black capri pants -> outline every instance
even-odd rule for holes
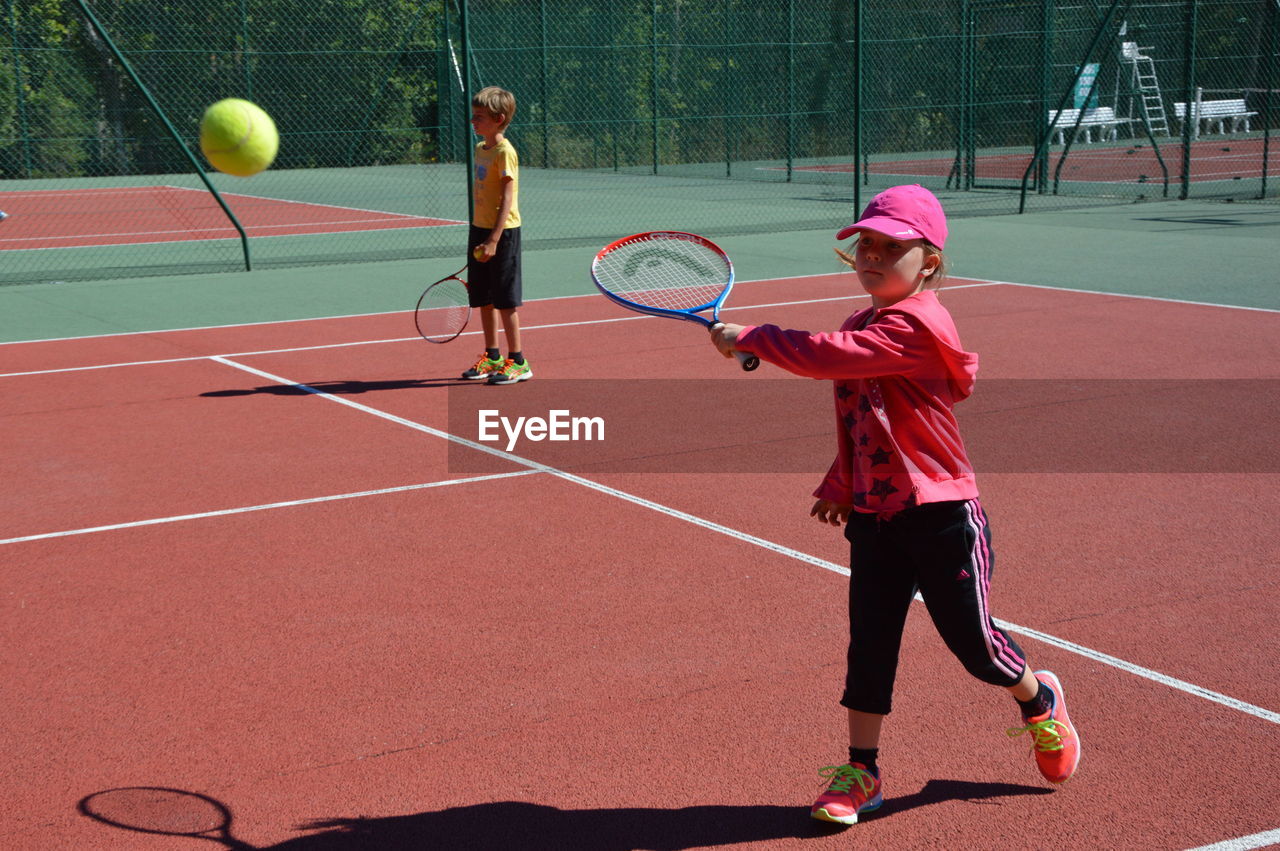
[[[851,545],[850,609],[850,638],[846,684],[840,704],[859,712],[889,714],[905,618],[918,589],[937,629],[949,649],[976,679],[1006,688],[1019,682],[1026,668],[1024,653],[1009,635],[994,624],[988,606],[994,555],[987,518],[977,499],[915,505],[884,519],[874,514],[851,512],[844,532]]]

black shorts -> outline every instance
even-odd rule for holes
[[[486,262],[477,261],[472,253],[474,249],[488,240],[493,229],[470,226],[467,254],[468,258],[467,269],[470,306],[474,308],[492,306],[498,309],[511,309],[522,305],[521,251],[520,227],[508,228],[501,234],[495,255]]]

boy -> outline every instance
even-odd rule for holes
[[[460,377],[471,380],[486,379],[489,384],[501,385],[518,383],[532,378],[532,371],[521,350],[520,329],[517,309],[522,302],[520,227],[521,220],[518,208],[518,158],[515,150],[504,134],[514,115],[515,99],[511,93],[498,87],[486,87],[473,96],[471,122],[474,130],[482,139],[475,149],[474,204],[468,244],[468,287],[471,307],[480,309],[486,352]],[[500,361],[497,332],[497,316],[501,317],[508,347],[508,358]]]

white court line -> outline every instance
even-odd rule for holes
[[[1232,305],[1155,296],[1118,293],[1060,286],[1031,284],[1002,281],[990,282],[1020,287],[1105,296],[1179,304],[1269,313],[1280,313],[1280,309],[1265,308],[1239,305]]]
[[[216,357],[243,357],[301,352],[337,348],[418,341],[421,337],[411,336],[407,337],[354,341],[339,343],[212,355],[203,355],[130,362],[117,362],[93,365],[7,373],[0,373],[1,378],[96,370],[111,368],[188,362],[212,359]],[[739,305],[722,308],[721,313],[739,310],[805,305],[867,298],[866,293],[843,296],[750,305]],[[630,315],[591,320],[523,326],[524,330],[540,330],[641,320],[649,320],[661,318],[648,315]],[[950,289],[962,289],[987,287],[999,282],[957,285]],[[461,333],[458,337],[479,336],[483,331],[474,330]]]
[[[331,401],[508,461],[564,480],[794,559],[845,576],[850,575],[847,568],[811,555],[561,470],[417,422],[221,357],[213,357],[215,361],[286,386],[293,386]],[[1197,697],[1279,725],[1280,714],[1172,677],[1060,638],[1006,621],[996,621],[1004,629],[1045,643]]]
[[[321,503],[454,485],[487,481],[535,474],[537,470],[527,469],[513,472],[408,485],[319,497],[307,498],[265,504],[120,523],[56,532],[36,534],[0,540],[0,545],[12,544],[74,536],[93,533],[239,514],[295,506]]]
[[[1188,851],[1247,851],[1272,845],[1280,844],[1280,828],[1251,835],[1223,841],[1209,845],[1201,846]]]

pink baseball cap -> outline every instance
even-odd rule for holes
[[[919,184],[895,186],[885,190],[873,198],[856,222],[840,230],[836,236],[836,240],[843,240],[864,230],[871,230],[885,235],[909,239],[921,238],[938,249],[943,249],[948,232],[945,215],[938,199],[929,191]]]

